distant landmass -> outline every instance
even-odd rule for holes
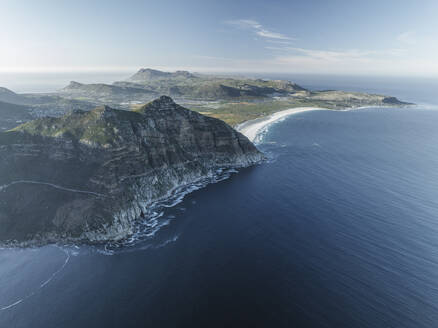
[[[139,70],[139,71],[129,78],[129,81],[135,82],[139,82],[148,81],[159,79],[168,79],[181,78],[185,79],[190,78],[196,78],[195,75],[187,71],[165,72],[157,70],[147,68],[143,68]]]
[[[38,93],[18,94],[6,88],[0,87],[0,101],[8,104],[26,106],[32,114],[32,117],[55,116],[60,116],[71,110],[77,109],[90,110],[96,107],[95,102],[89,102],[79,99],[70,99],[63,97],[58,93],[54,94],[50,93],[51,94]]]
[[[2,87],[0,87],[0,101],[7,103],[9,103],[21,105],[27,104],[27,101],[25,97],[14,92],[6,88]]]
[[[128,103],[135,99],[136,102],[142,102],[149,101],[151,97],[155,96],[158,94],[148,89],[127,86],[123,86],[104,84],[83,84],[73,81],[69,85],[59,91],[59,95],[71,99],[77,99],[86,100],[95,103],[102,103],[119,104]]]
[[[144,88],[159,93],[163,93],[175,96],[197,99],[210,100],[237,98],[247,98],[268,97],[274,95],[285,95],[299,91],[304,91],[305,89],[292,82],[286,81],[270,81],[258,79],[230,78],[195,74],[185,71],[178,71],[174,73],[160,71],[148,69],[141,69],[126,81],[114,83],[117,85],[129,86],[137,88]]]
[[[144,68],[124,81],[117,81],[111,84],[98,83],[86,84],[74,81],[57,92],[44,94],[17,94],[5,88],[0,88],[0,101],[13,104],[29,106],[33,117],[41,117],[48,116],[59,117],[74,109],[89,110],[102,105],[108,105],[119,109],[132,110],[162,95],[170,96],[187,107],[208,116],[218,118],[233,126],[248,120],[268,115],[284,109],[298,107],[319,107],[331,109],[343,109],[364,106],[402,106],[410,105],[391,96],[336,90],[310,91],[293,82],[284,80],[274,80],[219,76],[197,74],[186,71],[166,72]]]
[[[59,118],[42,118],[29,122],[9,131],[0,134],[0,242],[26,245],[30,243],[41,244],[60,241],[99,242],[126,238],[134,232],[136,222],[151,215],[151,205],[156,201],[167,197],[178,188],[189,185],[201,179],[212,179],[220,169],[245,167],[262,161],[263,156],[247,138],[220,120],[205,116],[177,105],[170,97],[163,96],[133,111],[119,110],[104,106],[88,111],[76,110]]]

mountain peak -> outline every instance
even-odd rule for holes
[[[175,72],[166,72],[149,68],[141,68],[139,71],[129,78],[130,81],[135,81],[137,82],[155,80],[160,79],[181,78],[181,77],[186,78],[191,78],[195,77],[193,74],[187,71],[180,70]]]
[[[15,95],[17,94],[11,90],[4,87],[0,87],[0,94]]]
[[[151,110],[158,111],[172,110],[177,108],[180,106],[175,103],[171,97],[165,95],[161,96],[161,97],[150,102],[141,107],[138,111],[140,112],[151,111]]]
[[[16,93],[11,90],[4,87],[0,87],[0,101],[13,104],[25,105],[29,103],[28,102],[25,97],[21,95]]]
[[[170,97],[166,95],[162,95],[161,97],[153,101],[160,103],[161,104],[176,104],[171,97]]]
[[[149,68],[142,68],[137,72],[142,73],[147,73],[145,72],[152,73],[165,73],[163,72],[162,71]]]
[[[70,83],[63,89],[75,89],[79,88],[83,86],[84,85],[80,83],[75,81],[70,81]]]

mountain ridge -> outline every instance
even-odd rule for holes
[[[179,77],[188,78],[196,78],[196,76],[190,72],[181,70],[173,72],[168,72],[147,68],[141,68],[133,75],[129,78],[128,77],[128,81],[132,81],[135,82],[149,80],[168,78],[175,78]]]

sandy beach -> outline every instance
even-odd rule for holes
[[[264,131],[272,124],[281,120],[290,115],[308,111],[319,110],[327,110],[323,108],[309,107],[300,107],[296,108],[292,108],[277,112],[269,116],[247,121],[241,124],[236,129],[243,134],[252,142],[256,142],[259,135]]]

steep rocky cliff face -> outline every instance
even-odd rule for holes
[[[201,115],[175,104],[171,98],[163,96],[133,112],[117,110],[104,106],[88,112],[76,111],[59,118],[45,118],[29,122],[11,131],[0,133],[0,241],[35,242],[44,243],[64,239],[96,242],[126,238],[131,234],[137,221],[147,215],[149,206],[156,200],[164,198],[175,188],[192,183],[206,176],[213,176],[218,168],[245,167],[259,162],[263,157],[248,139],[221,121]]]

